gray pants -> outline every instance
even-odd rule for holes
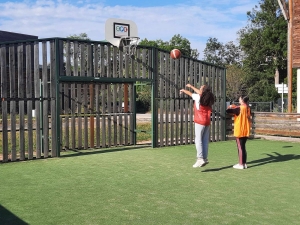
[[[208,155],[208,147],[210,135],[210,126],[206,126],[195,123],[195,142],[197,153],[197,158],[200,158],[207,159]]]

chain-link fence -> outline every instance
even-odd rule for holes
[[[274,105],[273,102],[249,102],[249,106],[250,106],[252,112],[273,112]],[[239,105],[239,103],[237,102],[232,102],[231,104]]]

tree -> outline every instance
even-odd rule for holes
[[[204,61],[227,68],[226,77],[226,96],[227,100],[232,101],[238,101],[238,97],[245,91],[244,78],[244,72],[242,68],[242,53],[239,46],[235,44],[231,41],[225,44],[219,42],[217,38],[210,37],[207,42],[206,47],[204,51]]]
[[[235,42],[231,41],[224,45],[224,50],[222,51],[222,55],[221,55],[223,59],[225,65],[237,65],[241,66],[242,65],[243,57],[243,53],[241,50],[240,46],[233,43]]]
[[[235,45],[233,41],[231,41],[225,44],[219,42],[217,38],[214,38],[210,37],[207,42],[204,51],[204,56],[203,60],[210,63],[221,66],[225,67],[228,65],[235,65],[233,64],[241,65],[243,57],[242,51],[238,45]]]
[[[272,101],[279,97],[274,84],[274,77],[278,76],[280,71],[281,77],[276,79],[283,81],[286,74],[287,60],[287,24],[282,15],[280,7],[277,0],[260,0],[259,5],[247,13],[248,18],[248,22],[247,26],[238,32],[239,38],[239,45],[235,45],[232,41],[224,45],[215,38],[209,38],[204,51],[204,60],[211,63],[222,66],[235,65],[239,65],[243,71],[243,75],[242,89],[250,97],[251,101]],[[247,88],[245,89],[245,84]]]
[[[79,35],[75,34],[67,36],[67,38],[73,39],[84,40],[90,40],[90,39],[86,33],[80,33]]]
[[[177,48],[181,51],[183,55],[193,58],[197,59],[199,57],[199,53],[198,53],[197,49],[191,49],[191,45],[189,40],[185,38],[184,39],[181,35],[177,34],[172,37],[169,43],[169,44],[171,47],[170,51],[175,48]]]
[[[210,63],[221,66],[224,66],[222,58],[222,52],[224,48],[223,44],[220,42],[219,42],[217,38],[214,38],[210,37],[207,42],[204,51],[204,56],[203,60]]]
[[[181,35],[177,34],[172,37],[170,41],[164,41],[160,39],[153,41],[155,40],[142,39],[139,43],[140,46],[150,46],[162,49],[163,50],[170,51],[175,48],[179,49],[181,51],[182,55],[196,59],[199,57],[199,53],[198,53],[197,49],[192,49],[191,46],[190,41],[187,39],[182,37]]]
[[[233,65],[227,65],[226,70],[227,68],[226,75],[226,96],[227,100],[232,101],[238,101],[239,96],[245,92],[244,77],[244,73],[243,69],[239,66],[235,64]]]
[[[260,0],[259,5],[254,8],[251,12],[247,12],[248,20],[247,26],[238,32],[241,48],[245,55],[243,62],[244,66],[244,69],[247,73],[245,82],[248,87],[249,96],[252,101],[272,101],[279,97],[275,89],[274,78],[280,70],[286,70],[287,64],[287,24],[282,15],[280,7],[277,0]],[[284,76],[279,78],[283,80]]]
[[[248,25],[244,28],[239,31],[240,39],[240,44],[247,57],[247,60],[251,59],[252,66],[255,62],[256,67],[261,64],[263,64],[267,61],[270,66],[282,68],[286,68],[287,48],[287,24],[283,17],[277,0],[261,0],[259,4],[260,4],[260,9],[257,5],[251,12],[247,12],[248,20]]]

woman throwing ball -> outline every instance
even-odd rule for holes
[[[194,168],[201,167],[205,166],[208,162],[208,146],[210,138],[210,128],[211,118],[212,106],[215,101],[215,97],[211,90],[209,86],[205,85],[202,86],[198,89],[187,83],[186,87],[190,88],[196,93],[193,93],[187,90],[183,89],[180,90],[180,93],[184,93],[190,96],[194,101],[194,112],[195,134],[195,144],[197,152],[197,161],[193,166]]]

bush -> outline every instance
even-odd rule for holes
[[[137,109],[136,108],[137,113],[145,113],[150,111],[151,109],[151,92],[150,87],[148,91],[147,89],[138,93],[138,98],[136,103]]]

